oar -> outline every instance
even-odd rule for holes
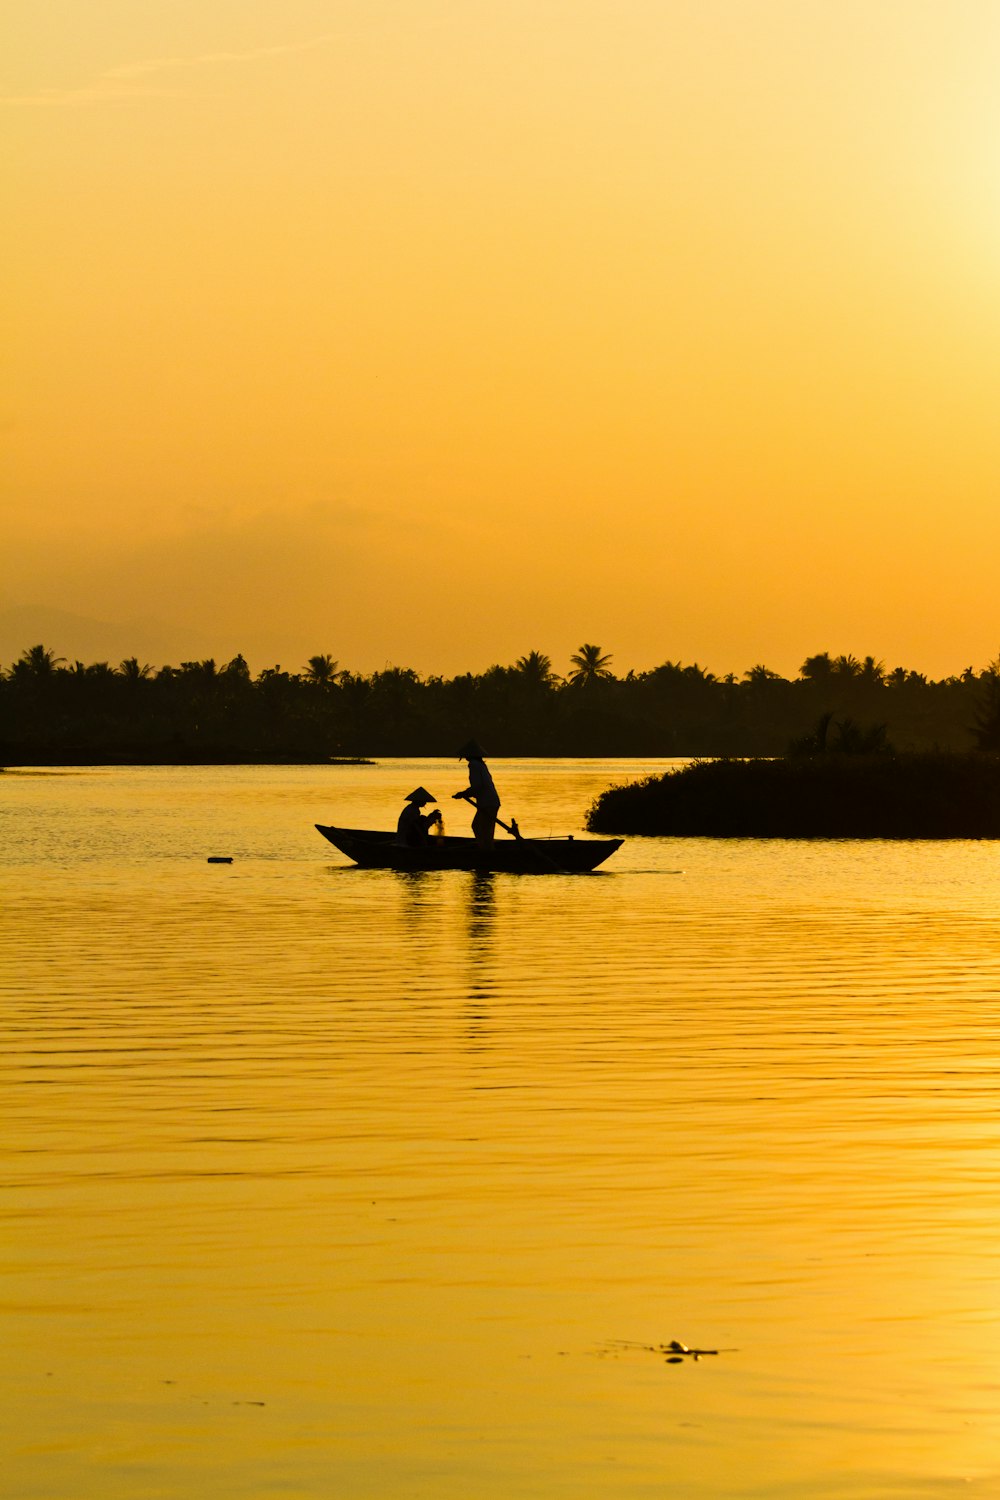
[[[541,846],[540,841],[531,839],[525,841],[515,818],[508,824],[496,817],[495,822],[502,828],[514,837],[516,841],[529,842],[532,846],[536,855],[547,863],[554,872],[564,874],[569,873],[553,859]],[[474,807],[479,806],[473,797],[462,799],[467,801]]]
[[[495,823],[519,841],[524,841],[519,829],[518,824],[514,818],[509,825],[496,816]],[[467,796],[461,799],[466,800],[473,808],[478,810],[478,804],[475,798]]]

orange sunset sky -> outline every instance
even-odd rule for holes
[[[675,658],[737,673],[760,661],[789,674],[813,651],[869,653],[937,676],[986,663],[1000,648],[997,560],[1000,544],[1000,6],[989,0],[49,0],[5,0],[0,37],[6,270],[0,611],[57,609],[111,623],[163,642],[164,660],[204,654],[296,668],[319,651],[363,672],[390,663],[452,674],[543,649],[560,671],[582,640],[600,642],[621,672]],[[44,644],[70,657],[80,650],[67,626]]]

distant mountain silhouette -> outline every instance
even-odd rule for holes
[[[206,655],[209,647],[194,633],[155,618],[143,618],[117,622],[99,620],[57,608],[39,605],[23,605],[0,610],[0,667],[9,668],[24,650],[26,642],[43,641],[58,655],[70,662],[79,659],[88,662],[107,660],[114,666],[127,657],[136,656],[157,666],[189,657],[197,658]]]

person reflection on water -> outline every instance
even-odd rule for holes
[[[481,843],[493,842],[497,816],[501,803],[493,780],[484,760],[484,752],[476,741],[470,740],[459,750],[459,758],[468,761],[469,786],[453,795],[453,800],[463,799],[469,801],[476,809],[472,822],[472,830],[477,841]]]
[[[431,842],[430,829],[437,824],[436,832],[440,833],[443,829],[443,821],[441,811],[437,808],[429,814],[423,814],[420,809],[428,803],[437,801],[422,785],[409,794],[405,800],[406,804],[399,816],[397,824],[396,843],[410,847],[424,846]]]

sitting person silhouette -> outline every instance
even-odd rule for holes
[[[426,815],[420,811],[421,807],[437,800],[422,786],[417,788],[406,797],[405,805],[398,818],[397,826],[396,843],[411,847],[416,847],[428,844],[430,840],[430,827],[443,824],[442,816],[439,808]]]
[[[472,829],[477,841],[481,843],[491,843],[494,838],[496,821],[501,802],[491,775],[485,763],[483,750],[475,740],[469,740],[459,752],[459,758],[468,761],[469,786],[453,795],[453,799],[463,799],[472,803],[476,810],[472,822]]]

